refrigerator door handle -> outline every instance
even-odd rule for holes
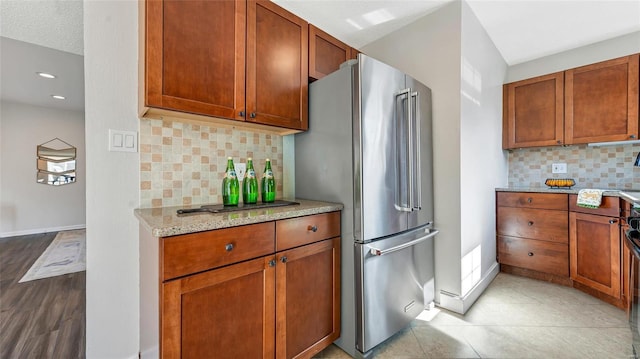
[[[428,234],[424,236],[400,245],[386,249],[380,249],[373,247],[369,246],[370,250],[370,254],[376,256],[381,256],[416,245],[433,237],[437,235],[440,232],[437,230],[431,230]]]
[[[402,161],[397,161],[396,166],[397,176],[396,180],[395,197],[396,199],[394,205],[397,211],[402,211],[409,212],[413,211],[412,199],[413,187],[413,166],[411,162],[412,157],[411,152],[411,143],[402,148],[401,144],[403,143],[399,137],[401,137],[403,133],[406,134],[406,140],[412,141],[411,140],[410,128],[411,116],[411,88],[407,88],[395,93],[396,119],[396,152],[404,151],[409,157],[405,168],[404,168],[408,181],[407,206],[405,206],[397,200],[402,196],[400,184],[403,180],[402,175],[403,169],[400,168]],[[398,102],[404,101],[399,97],[405,97],[407,102],[406,111],[402,111],[405,115],[402,119],[398,118]]]
[[[417,91],[411,93],[411,97],[415,99],[414,103],[415,107],[415,115],[413,116],[415,145],[415,158],[412,164],[414,167],[416,183],[412,188],[411,194],[412,198],[417,198],[412,207],[415,210],[421,210],[422,206],[422,194],[421,189],[422,185],[421,174],[422,170],[421,165],[420,152],[421,139],[420,135],[421,131],[420,127],[421,117],[420,109],[419,92]],[[416,190],[414,194],[414,190]]]

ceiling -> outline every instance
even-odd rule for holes
[[[40,1],[2,0],[0,4],[0,75],[1,79],[0,98],[7,100],[73,110],[84,110],[83,40],[83,8],[81,0],[44,0]],[[469,5],[508,64],[513,65],[640,30],[640,0],[468,0]],[[359,48],[388,34],[447,4],[453,0],[272,0],[280,5],[354,47]],[[51,81],[34,75],[38,71],[51,72],[59,76]],[[64,101],[54,100],[49,95],[60,93],[68,98]]]

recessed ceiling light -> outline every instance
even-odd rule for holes
[[[67,99],[63,96],[59,95],[51,95],[51,97],[58,100],[62,100]]]
[[[52,79],[56,78],[57,76],[54,75],[49,73],[41,72],[36,72],[36,74],[40,76],[45,78]]]

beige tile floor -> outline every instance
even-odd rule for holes
[[[437,314],[425,312],[425,319],[418,318],[407,328],[388,340],[374,351],[374,358],[414,359],[423,358],[564,358],[625,359],[632,357],[631,338],[626,312],[572,288],[526,278],[500,273],[485,292],[464,316],[436,307]],[[334,345],[317,354],[316,358],[350,358],[347,354]]]

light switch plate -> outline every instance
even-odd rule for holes
[[[138,137],[138,133],[135,131],[125,131],[109,129],[109,151],[132,152],[137,152]]]
[[[242,181],[245,175],[246,171],[246,163],[238,163],[234,166],[235,168],[237,177],[239,181]]]
[[[562,174],[566,174],[567,172],[567,164],[565,163],[553,163],[552,166],[552,173],[556,174],[557,173]]]

